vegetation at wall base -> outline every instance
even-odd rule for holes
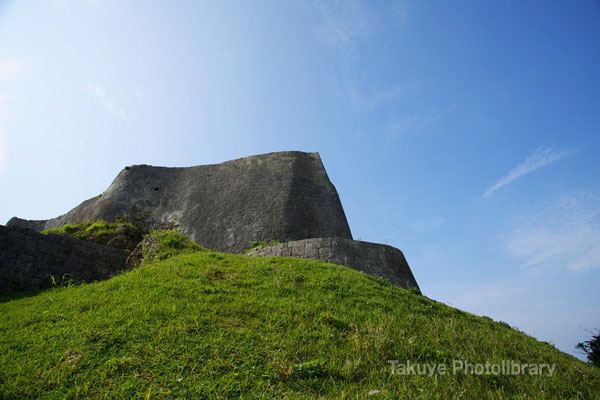
[[[163,260],[146,258],[140,267],[122,273],[105,281],[0,297],[0,399],[44,398],[49,399],[101,398],[106,399],[145,398],[170,399],[283,398],[298,399],[376,399],[399,398],[424,399],[597,399],[600,392],[600,370],[492,319],[466,313],[349,268],[317,261],[285,258],[254,258],[185,247],[174,238],[167,247],[181,249]],[[451,374],[427,376],[391,374],[389,360],[414,363],[446,364],[450,370],[454,359],[474,363],[499,363],[507,359],[519,363],[556,364],[554,376]],[[161,244],[170,235],[162,233]]]
[[[245,254],[250,252],[256,248],[261,248],[275,246],[281,244],[282,242],[277,240],[269,242],[256,240],[251,243],[251,247],[245,250]]]
[[[67,224],[60,227],[41,232],[45,234],[51,233],[71,236],[78,239],[131,251],[139,243],[143,236],[144,231],[131,221],[125,219],[114,222],[99,221],[75,224]]]

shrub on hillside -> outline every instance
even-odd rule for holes
[[[183,252],[202,251],[206,249],[191,241],[187,236],[176,230],[157,230],[145,236],[132,253],[127,262],[129,266],[133,266],[159,260],[164,260],[178,254]]]
[[[580,350],[586,354],[590,363],[596,366],[600,367],[600,330],[597,330],[596,334],[592,336],[592,339],[577,344],[576,348]]]

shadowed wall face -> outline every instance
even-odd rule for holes
[[[206,247],[228,252],[241,253],[255,240],[271,241],[276,240],[284,241],[322,237],[337,237],[351,239],[351,233],[337,191],[328,178],[318,153],[288,152],[279,152],[238,159],[220,164],[183,168],[154,167],[145,165],[128,167],[121,172],[101,197],[89,199],[65,215],[46,221],[31,221],[14,218],[7,224],[39,230],[62,226],[67,223],[89,222],[102,219],[110,221],[126,214],[133,217],[147,211],[153,220],[180,225],[180,229],[194,241]]]
[[[63,282],[63,278],[78,281],[86,281],[103,280],[124,269],[128,253],[127,251],[117,249],[88,242],[61,235],[50,234],[46,235],[27,229],[15,227],[7,227],[0,225],[0,294],[43,288],[52,286],[52,276],[57,283]]]

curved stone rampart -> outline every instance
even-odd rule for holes
[[[29,229],[16,227],[7,227],[0,225],[0,294],[28,290],[32,290],[52,286],[52,277],[58,282],[62,282],[64,278],[87,282],[106,279],[125,268],[125,263],[128,255],[127,251],[100,245],[76,239],[68,236],[51,234],[45,235]]]
[[[294,257],[320,260],[350,267],[376,277],[380,277],[389,281],[395,285],[406,289],[411,288],[419,288],[416,281],[402,252],[394,247],[386,245],[340,238],[316,238],[288,242],[273,246],[255,248],[249,254],[250,256],[279,257]]]

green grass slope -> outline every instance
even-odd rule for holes
[[[426,399],[595,399],[600,391],[599,370],[490,318],[471,315],[348,268],[316,261],[279,258],[255,258],[190,249],[164,260],[155,260],[106,281],[52,289],[32,294],[0,297],[0,399],[40,398],[51,399],[101,398],[120,399],[148,398],[168,399],[281,398],[374,399],[397,398]],[[499,363],[508,360],[520,363],[556,364],[554,376],[465,374],[460,372],[429,376],[392,374],[388,360],[416,363],[445,364],[450,371],[455,359],[473,363]]]

